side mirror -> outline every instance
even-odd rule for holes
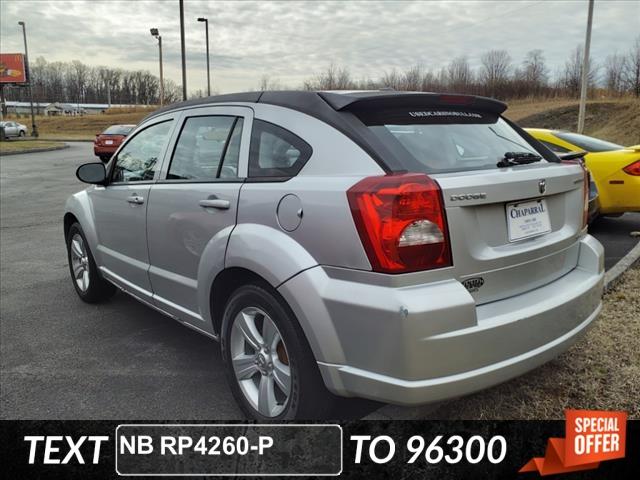
[[[106,171],[105,167],[103,163],[94,162],[81,165],[76,171],[76,175],[79,180],[85,183],[92,184],[104,185],[106,181]]]

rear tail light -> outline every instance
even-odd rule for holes
[[[448,94],[450,95],[444,94],[446,95],[439,95],[438,99],[441,104],[456,105],[470,105],[474,102],[475,98],[473,96],[465,95],[455,95]]]
[[[451,251],[443,202],[440,188],[434,180],[423,174],[401,174],[384,176],[366,177],[348,190],[347,196],[357,230],[374,271],[386,273],[401,273],[452,266]]]
[[[638,160],[623,168],[623,171],[628,174],[634,176],[640,176],[640,160]]]
[[[583,171],[583,208],[582,229],[586,228],[588,224],[589,207],[590,191],[590,174],[586,167],[582,158],[581,159],[571,160],[564,160],[560,163],[575,165],[576,164],[580,165]]]

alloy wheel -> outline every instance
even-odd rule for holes
[[[90,278],[89,273],[89,262],[88,253],[81,235],[77,233],[72,236],[70,250],[73,276],[77,286],[82,292],[86,292],[89,287]]]
[[[281,414],[286,408],[291,392],[292,375],[286,346],[278,328],[268,314],[256,307],[247,307],[240,311],[234,319],[231,331],[230,346],[231,360],[236,379],[243,394],[252,407],[265,417],[275,417]]]

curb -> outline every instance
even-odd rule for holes
[[[605,293],[612,289],[618,282],[622,274],[633,265],[640,260],[640,240],[632,249],[611,268],[605,272],[605,282],[604,289]]]
[[[45,141],[49,141],[70,142],[89,143],[93,143],[93,139],[75,139],[55,138],[39,137],[39,140]]]
[[[67,144],[65,144],[60,146],[56,147],[36,148],[28,150],[24,150],[15,152],[4,152],[0,153],[0,156],[7,156],[25,154],[45,152],[61,150],[71,147]]]
[[[411,420],[424,419],[426,415],[436,410],[441,406],[440,402],[414,407],[405,407],[394,405],[386,405],[362,418],[362,420]],[[632,249],[611,268],[605,272],[604,291],[605,293],[612,289],[619,281],[624,272],[640,260],[640,240]]]

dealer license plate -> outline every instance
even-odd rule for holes
[[[551,225],[546,200],[542,199],[516,203],[510,203],[506,205],[506,213],[509,243],[527,238],[544,234],[551,231]]]
[[[106,140],[105,143],[107,145],[111,145],[113,144],[113,140]]]

